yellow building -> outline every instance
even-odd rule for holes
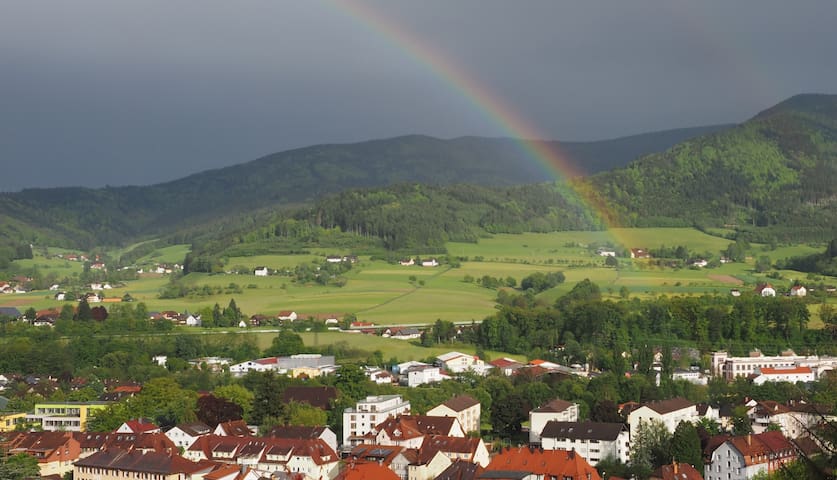
[[[86,431],[86,425],[89,418],[93,412],[106,408],[111,402],[92,401],[90,402],[49,402],[36,404],[34,414],[28,416],[28,420],[41,422],[43,430],[48,431],[71,431],[82,432]]]
[[[0,412],[0,432],[8,432],[14,430],[17,424],[25,422],[26,413],[22,412],[14,412],[16,413],[8,412]]]

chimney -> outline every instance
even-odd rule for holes
[[[747,434],[746,441],[748,446],[751,446],[751,434]]]
[[[677,475],[679,472],[679,466],[677,461],[675,460],[672,465],[673,465],[673,471],[674,475]]]

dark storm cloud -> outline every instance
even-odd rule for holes
[[[357,14],[350,3],[253,1],[32,2],[20,0],[0,3],[0,156],[2,160],[1,191],[33,186],[147,184],[248,160],[275,151],[317,143],[354,141],[412,133],[450,137],[462,135],[508,135],[453,87],[443,73],[413,56],[409,49]],[[454,2],[441,1],[364,3],[461,68],[551,138],[569,140],[597,139],[667,128],[739,121],[796,92],[833,92],[837,71],[832,52],[837,34],[829,23],[837,14],[835,2],[738,1],[522,2],[471,0]]]

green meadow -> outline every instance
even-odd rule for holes
[[[683,245],[695,252],[706,252],[716,257],[730,244],[729,240],[686,228],[615,229],[605,232],[576,232],[500,234],[480,239],[478,243],[448,243],[450,256],[465,259],[458,268],[405,266],[362,258],[346,275],[347,281],[343,287],[295,284],[288,276],[255,277],[251,271],[259,265],[275,270],[290,270],[302,263],[322,261],[325,254],[267,255],[227,258],[227,269],[248,272],[241,274],[190,274],[180,281],[197,288],[210,287],[211,294],[172,299],[159,299],[160,292],[170,280],[168,276],[146,273],[120,287],[104,292],[109,297],[121,297],[126,293],[145,303],[150,310],[194,311],[217,304],[225,307],[233,297],[244,314],[274,314],[282,310],[292,310],[302,315],[354,313],[361,320],[381,325],[396,324],[427,324],[439,319],[457,322],[479,321],[494,312],[497,291],[481,287],[475,280],[483,277],[514,278],[517,282],[534,272],[563,271],[567,282],[539,295],[545,302],[552,302],[586,277],[597,283],[606,297],[619,298],[622,291],[643,298],[666,295],[726,294],[732,288],[749,289],[766,280],[782,289],[789,287],[796,279],[806,282],[805,274],[791,271],[777,271],[778,278],[768,278],[754,271],[755,258],[765,254],[773,260],[820,251],[822,247],[802,245],[780,247],[770,251],[756,244],[749,262],[724,264],[717,268],[698,269],[658,267],[646,260],[619,259],[619,268],[605,267],[604,258],[597,255],[593,246],[609,244],[648,248]],[[55,272],[60,279],[82,272],[82,263],[36,256],[33,260],[16,261],[22,269],[36,269],[41,273]],[[52,299],[52,292],[40,291],[27,294],[0,296],[0,306],[33,307],[40,309],[62,305]],[[188,244],[157,249],[137,261],[138,265],[157,263],[180,263],[189,250]],[[837,279],[825,278],[824,283],[837,284]]]

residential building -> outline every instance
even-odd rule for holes
[[[400,384],[410,387],[415,387],[421,385],[440,382],[451,377],[442,374],[440,367],[432,365],[421,364],[419,365],[412,365],[404,369],[400,370]]]
[[[40,422],[44,431],[67,431],[82,432],[86,430],[86,423],[92,412],[106,408],[109,402],[91,401],[93,402],[52,402],[36,403],[34,410],[34,414],[27,416],[27,422]]]
[[[456,417],[437,417],[422,415],[410,415],[406,414],[386,419],[374,428],[367,436],[370,443],[388,446],[400,446],[406,448],[418,448],[422,446],[427,438],[431,436],[460,437],[465,437],[465,432]]]
[[[541,434],[541,447],[545,450],[574,450],[594,466],[604,459],[611,458],[626,464],[630,461],[630,436],[628,428],[622,423],[548,421]]]
[[[222,422],[217,425],[213,432],[214,435],[222,436],[245,437],[253,436],[253,431],[248,426],[244,420],[234,420],[232,421]]]
[[[509,376],[513,375],[516,371],[525,366],[525,364],[510,358],[505,357],[497,359],[488,362],[491,366],[499,371],[504,375]]]
[[[486,367],[485,362],[475,355],[467,354],[459,352],[449,352],[436,357],[435,364],[448,372],[459,373],[470,371],[482,375],[486,374]]]
[[[177,425],[166,432],[166,436],[179,448],[187,449],[201,436],[210,434],[213,431],[211,427],[201,422],[194,422],[190,423],[185,423]]]
[[[358,463],[352,462],[345,467],[337,476],[334,480],[402,480],[403,478],[398,475],[389,468],[383,465],[376,463]]]
[[[798,458],[795,448],[780,432],[771,431],[759,434],[731,437],[711,452],[709,463],[705,468],[704,475],[705,480],[748,480],[761,473],[769,474],[779,469],[784,464]]]
[[[798,355],[791,350],[786,350],[777,356],[766,356],[756,349],[746,357],[733,357],[723,350],[712,353],[711,365],[712,375],[720,376],[729,381],[739,376],[749,376],[764,368],[774,368],[809,367],[814,374],[815,379],[821,378],[826,372],[837,369],[837,357],[831,356],[820,356],[814,355],[808,356]]]
[[[268,276],[269,272],[267,267],[265,266],[257,266],[254,270],[254,275],[256,276],[260,276],[264,277]]]
[[[20,454],[24,454],[37,458],[40,476],[57,475],[61,476],[73,470],[73,463],[79,459],[81,451],[79,443],[70,432],[46,431],[42,432],[18,432],[10,433],[3,444],[3,450],[6,455],[12,456]]]
[[[363,442],[364,436],[372,431],[378,425],[388,418],[411,412],[409,401],[404,401],[400,395],[382,395],[380,396],[369,396],[358,402],[354,408],[345,408],[343,415],[343,432],[342,445],[356,445]]]
[[[805,436],[810,436],[811,431],[819,424],[825,420],[830,421],[836,421],[837,417],[829,414],[832,409],[827,406],[810,404],[798,402],[792,402],[788,404],[783,404],[773,401],[753,401],[754,405],[750,406],[748,410],[748,416],[754,433],[761,433],[768,430],[771,424],[777,427],[787,438],[794,439]]]
[[[544,450],[528,447],[511,448],[507,447],[499,452],[486,467],[484,472],[477,478],[541,480],[546,479],[575,480],[601,480],[601,477],[593,466],[588,463],[584,458],[573,451],[557,450]]]
[[[671,464],[661,466],[653,472],[649,478],[649,480],[704,480],[703,476],[700,473],[694,466],[684,463],[679,463],[675,461]]]
[[[541,433],[548,421],[574,422],[578,421],[579,404],[562,400],[557,398],[529,412],[530,425],[529,436],[529,440],[530,444],[538,445],[541,441]]]
[[[439,405],[427,411],[427,416],[452,417],[456,417],[466,433],[476,432],[480,433],[481,406],[480,402],[474,398],[468,395],[458,395]]]
[[[776,290],[772,285],[768,284],[761,284],[756,287],[755,292],[759,295],[763,297],[776,297]]]
[[[26,418],[27,414],[24,412],[0,412],[0,433],[5,432],[9,432],[14,430],[18,424],[25,423]]]
[[[77,461],[72,471],[74,480],[123,480],[127,478],[153,480],[183,480],[199,472],[209,473],[214,467],[206,464],[197,464],[186,459],[180,455],[160,452],[141,452],[132,450],[108,449],[96,453],[86,458]]]
[[[677,397],[672,399],[647,403],[631,411],[627,417],[632,439],[636,436],[639,426],[646,422],[657,421],[663,424],[670,433],[673,433],[677,426],[681,421],[694,422],[698,419],[698,411],[695,403],[681,397]]]
[[[272,438],[295,439],[315,440],[319,439],[326,443],[332,450],[337,451],[338,447],[338,441],[336,433],[327,426],[289,426],[276,426],[271,429],[266,436]]]
[[[397,475],[397,479],[406,479],[408,476],[408,467],[415,459],[417,451],[408,451],[406,448],[398,446],[385,446],[373,444],[362,444],[353,448],[348,456],[348,462],[350,466],[356,464],[376,464],[387,468]]]

